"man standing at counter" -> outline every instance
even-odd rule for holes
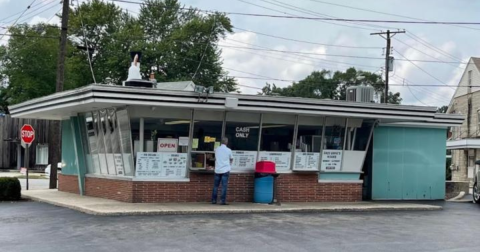
[[[231,149],[227,147],[228,143],[228,138],[222,138],[222,144],[215,151],[215,171],[214,186],[212,196],[212,205],[217,203],[218,188],[221,182],[222,183],[221,204],[224,205],[228,205],[226,201],[226,197],[228,184],[229,176],[231,169],[231,165],[233,161],[233,158]]]

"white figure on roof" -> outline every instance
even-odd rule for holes
[[[127,80],[128,81],[136,79],[142,79],[140,72],[140,64],[138,61],[138,54],[136,54],[132,63],[131,64],[130,68],[129,68]]]

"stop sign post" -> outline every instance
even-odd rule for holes
[[[35,131],[33,127],[29,124],[24,124],[20,130],[20,136],[22,144],[22,145],[25,149],[25,153],[24,162],[26,170],[26,189],[29,190],[29,148],[32,143],[35,139]]]

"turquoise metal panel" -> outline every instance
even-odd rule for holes
[[[388,154],[389,156],[388,145],[389,135],[388,128],[384,127],[377,127],[374,132],[374,140],[373,147],[374,151],[373,160],[373,165],[371,179],[372,177],[372,199],[384,199],[388,198],[388,171],[389,161]]]
[[[417,195],[418,179],[420,171],[425,168],[422,164],[422,157],[416,149],[412,148],[405,148],[404,157],[409,159],[409,165],[404,165],[403,170],[404,178],[402,182],[403,187],[402,194],[402,199],[408,200],[412,200],[417,199]],[[420,133],[418,128],[405,128],[403,134],[404,132],[404,143],[407,147],[412,146],[420,146],[422,139],[418,137]]]
[[[372,199],[444,199],[445,193],[445,177],[446,129],[402,127],[377,127],[374,132],[373,153],[372,186]]]
[[[404,159],[405,150],[404,141],[404,131],[403,127],[393,134],[392,133],[392,128],[388,129],[389,134],[388,141],[388,151],[389,149],[388,160],[388,198],[391,199],[400,199],[403,197],[402,192],[403,187],[402,183],[404,179],[403,172],[405,160]]]
[[[68,120],[63,120],[62,123],[62,162],[64,166],[62,169],[62,174],[71,175],[78,175],[78,165],[77,161],[76,152],[73,147],[75,142],[74,141],[74,134],[72,126],[72,122],[69,118]]]

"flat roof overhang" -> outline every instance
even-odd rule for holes
[[[189,108],[193,109],[266,113],[281,113],[317,116],[331,116],[370,119],[377,119],[384,123],[407,124],[414,122],[426,125],[434,125],[444,127],[461,125],[465,116],[448,114],[436,114],[436,107],[410,106],[386,104],[347,102],[343,101],[300,98],[222,93],[210,94],[207,100],[204,94],[199,98],[199,93],[184,91],[173,91],[151,88],[129,87],[96,84],[58,93],[24,102],[9,107],[11,117],[58,120],[65,119],[80,113],[112,107],[133,106]],[[233,100],[236,106],[232,107],[226,105],[227,100]]]
[[[480,149],[480,139],[460,139],[456,140],[451,140],[447,141],[447,149],[451,150],[466,149]]]

